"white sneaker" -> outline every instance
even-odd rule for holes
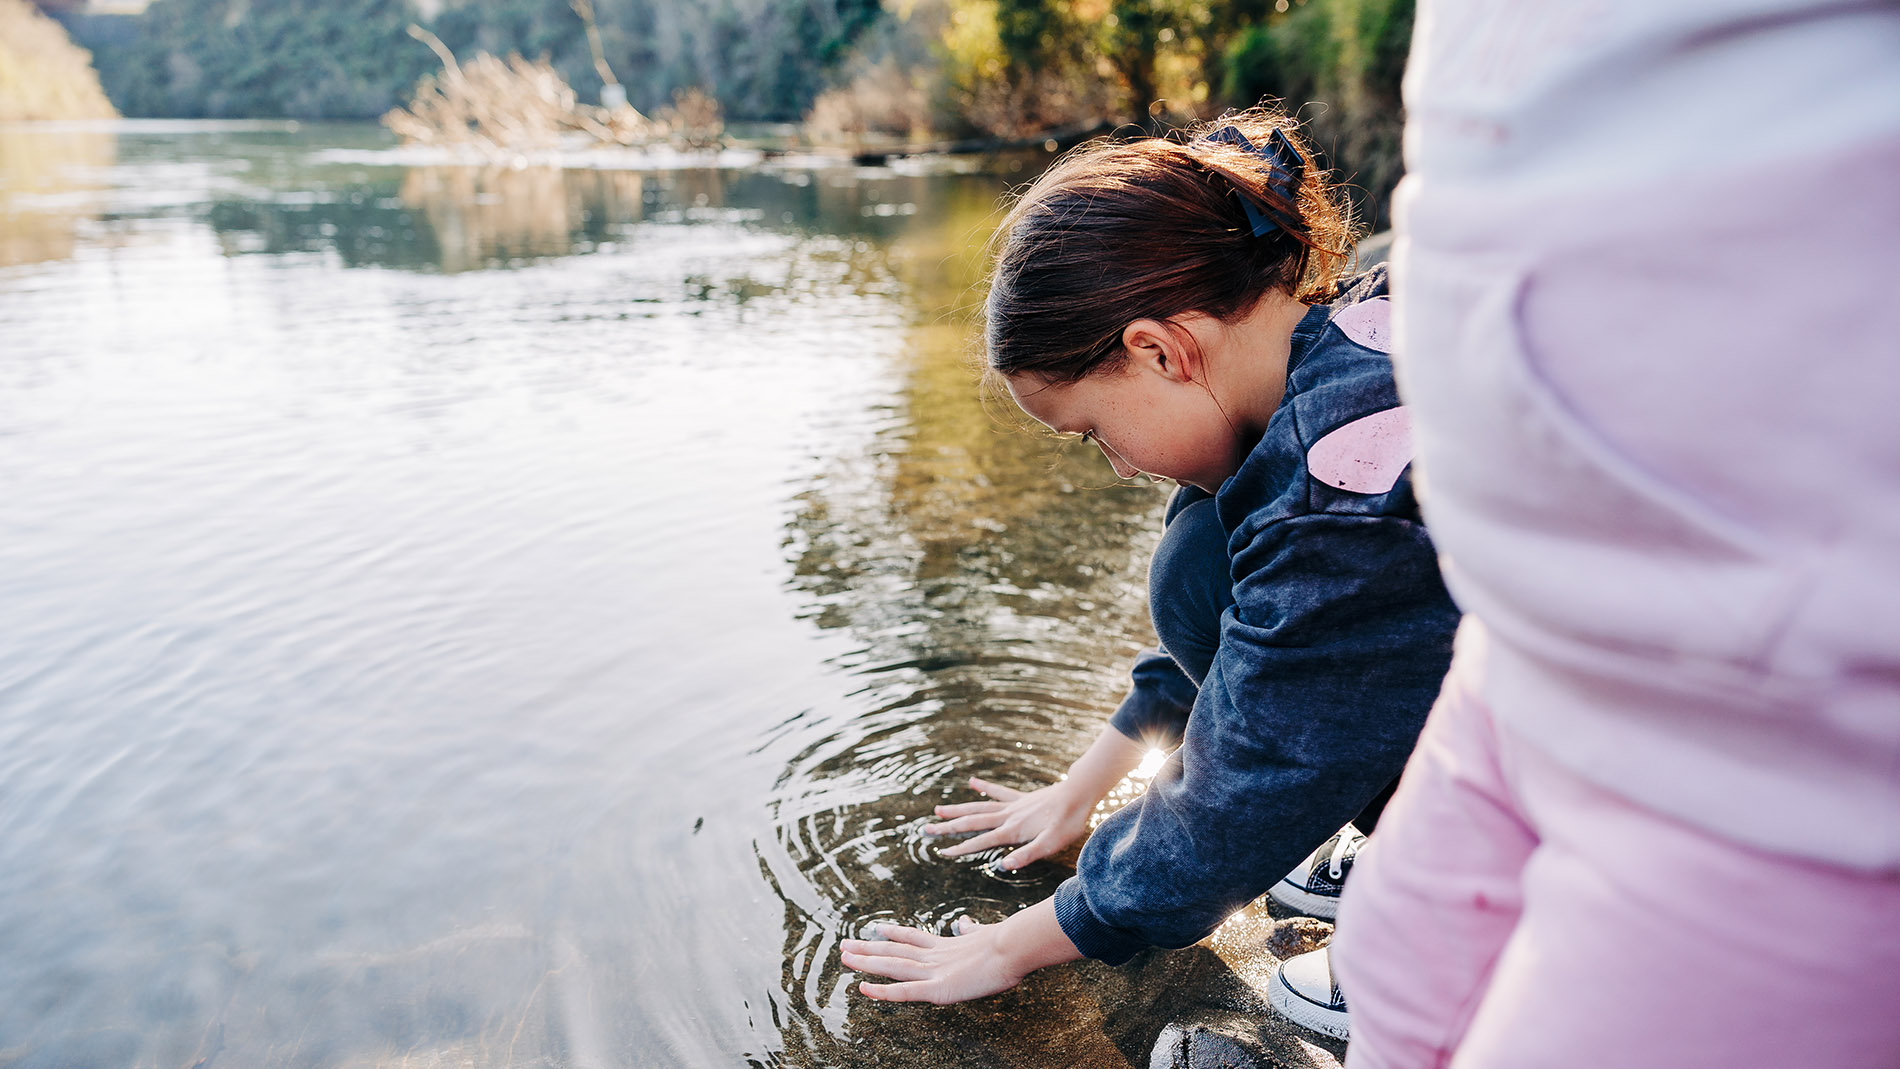
[[[1343,886],[1356,854],[1368,838],[1349,823],[1312,853],[1297,867],[1268,890],[1272,900],[1292,910],[1328,920],[1336,919]]]
[[[1349,1039],[1349,1018],[1345,1000],[1332,973],[1328,948],[1321,948],[1280,962],[1273,968],[1268,987],[1268,999],[1273,1008],[1295,1023],[1341,1040]]]

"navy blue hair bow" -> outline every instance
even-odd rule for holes
[[[1279,127],[1273,130],[1264,147],[1255,146],[1237,126],[1226,125],[1204,136],[1201,140],[1233,145],[1265,161],[1269,168],[1269,185],[1273,192],[1289,203],[1297,203],[1297,194],[1303,180],[1305,160]],[[1275,209],[1259,204],[1243,190],[1237,191],[1255,237],[1265,237],[1277,228],[1293,231],[1299,223]]]

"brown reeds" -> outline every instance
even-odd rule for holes
[[[118,113],[104,93],[88,52],[73,44],[63,28],[24,0],[0,0],[0,121],[116,118]]]
[[[444,65],[441,73],[421,79],[407,108],[392,109],[381,121],[407,144],[474,148],[492,156],[556,148],[571,131],[586,134],[598,142],[628,145],[648,142],[665,134],[652,120],[629,106],[610,109],[580,105],[576,92],[545,59],[531,61],[514,54],[505,60],[485,52],[461,63],[433,33],[412,24],[408,32],[434,50]]]
[[[443,62],[442,72],[421,79],[408,106],[385,113],[381,122],[409,145],[464,147],[495,157],[555,149],[572,135],[583,135],[598,144],[630,146],[670,142],[691,150],[717,147],[724,132],[718,101],[696,88],[675,93],[675,103],[653,118],[624,103],[605,108],[581,104],[575,91],[545,58],[531,61],[514,54],[505,59],[483,52],[461,63],[437,36],[414,24],[408,32],[431,48]]]

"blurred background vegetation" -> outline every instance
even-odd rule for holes
[[[62,29],[25,0],[0,0],[0,121],[107,118],[115,114],[84,51],[74,46]]]
[[[1358,188],[1371,222],[1379,223],[1385,195],[1398,177],[1399,85],[1412,23],[1413,0],[595,0],[605,57],[636,107],[651,113],[685,88],[715,97],[730,122],[798,123],[813,140],[845,144],[1066,139],[1131,123],[1153,129],[1273,97],[1300,114],[1331,163]],[[404,101],[419,78],[438,68],[437,58],[404,31],[412,21],[429,28],[460,57],[483,51],[545,58],[589,101],[602,85],[580,19],[566,0],[123,0],[38,0],[94,58],[105,93],[122,113],[132,117],[369,119]],[[24,11],[25,0],[0,0]]]

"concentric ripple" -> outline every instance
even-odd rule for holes
[[[832,663],[859,682],[860,711],[801,721],[772,744],[786,761],[769,806],[772,838],[758,842],[762,867],[787,907],[784,989],[791,1009],[781,1058],[796,1065],[900,1065],[913,1040],[889,1031],[893,1022],[856,994],[837,960],[837,942],[891,922],[950,936],[961,917],[993,923],[1051,894],[1071,870],[1048,861],[1005,872],[995,865],[1013,846],[952,858],[942,852],[960,839],[924,835],[935,806],[974,799],[970,776],[1029,790],[1053,781],[1087,745],[1124,689],[1129,658],[1149,636],[1141,587],[1163,497],[1153,487],[1104,486],[1099,459],[1052,450],[1051,442],[1011,431],[985,410],[962,366],[962,346],[924,334],[898,408],[864,453],[835,457],[803,492],[786,541],[795,588],[811,605],[808,618],[853,640]]]

